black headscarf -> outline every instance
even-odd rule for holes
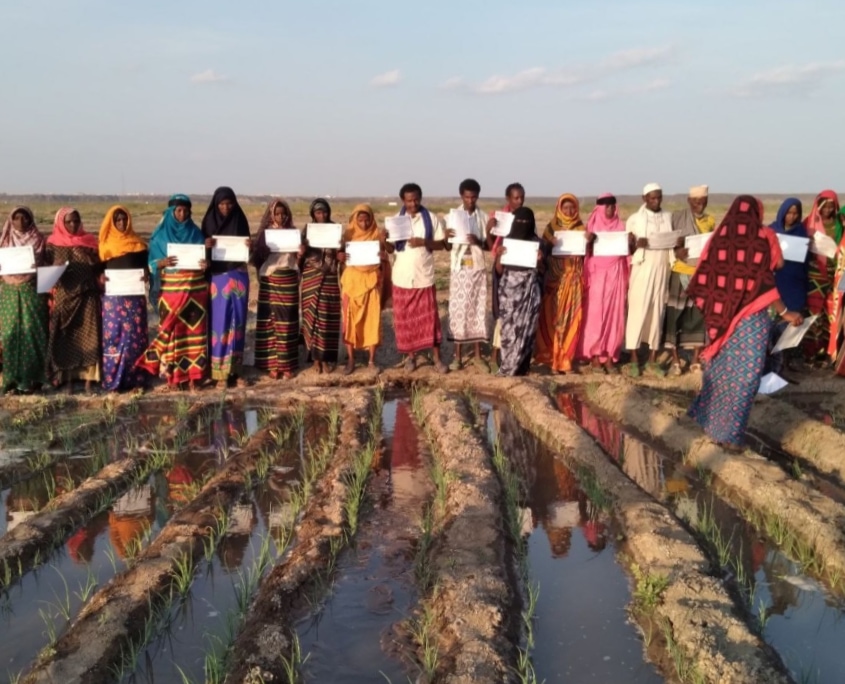
[[[206,238],[218,236],[240,236],[248,238],[250,234],[248,221],[232,189],[228,187],[219,187],[214,194],[202,222],[202,231]],[[218,205],[225,200],[233,202],[233,208],[229,215],[225,217],[219,212]]]
[[[533,211],[527,207],[521,207],[513,212],[514,218],[510,233],[507,237],[520,240],[536,240],[536,223]]]
[[[316,221],[315,215],[316,209],[322,209],[327,214],[326,223],[332,223],[331,214],[331,207],[327,200],[323,198],[317,198],[310,205],[309,213],[312,220]]]

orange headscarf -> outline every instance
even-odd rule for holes
[[[127,209],[119,205],[115,205],[109,209],[101,225],[99,233],[99,255],[102,262],[132,253],[147,251],[147,245],[134,233],[131,216]],[[121,232],[114,226],[114,216],[119,210],[127,215],[127,225],[125,232]]]
[[[544,236],[545,239],[552,242],[554,241],[554,232],[558,231],[573,230],[583,230],[583,223],[580,214],[580,204],[576,196],[569,193],[565,193],[560,196],[557,203],[554,217],[547,226]],[[575,205],[576,215],[572,218],[565,216],[562,211],[562,205],[567,201],[571,202]]]
[[[370,205],[365,203],[362,203],[355,206],[351,213],[345,234],[345,241],[349,242],[354,241],[371,241],[379,239],[379,228],[375,218],[374,212]],[[361,213],[365,213],[369,215],[371,222],[371,227],[367,230],[361,230],[357,223],[357,216]]]

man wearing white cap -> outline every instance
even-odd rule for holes
[[[662,189],[657,183],[650,183],[643,188],[643,206],[627,220],[626,227],[630,237],[633,254],[628,293],[628,317],[626,325],[626,347],[632,354],[629,370],[630,375],[637,376],[641,373],[637,354],[642,344],[647,344],[649,351],[649,359],[645,369],[649,372],[661,376],[666,373],[656,361],[656,355],[661,341],[669,275],[671,267],[670,256],[675,244],[664,245],[656,236],[662,233],[671,233],[672,223],[670,214],[662,211]]]
[[[668,289],[668,297],[665,318],[665,335],[664,346],[672,351],[673,361],[669,371],[671,375],[680,375],[682,371],[678,348],[692,349],[693,355],[689,371],[700,372],[699,354],[705,343],[705,326],[702,313],[694,304],[693,300],[685,295],[690,278],[694,274],[698,259],[690,259],[686,247],[678,247],[674,251]],[[711,234],[715,227],[715,219],[706,212],[708,201],[708,185],[690,187],[688,198],[688,208],[672,213],[672,227],[683,238],[699,234]]]

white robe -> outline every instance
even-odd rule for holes
[[[644,342],[651,351],[660,347],[663,329],[663,321],[668,293],[668,282],[671,270],[670,257],[672,250],[637,249],[632,258],[628,295],[628,315],[626,325],[626,349],[637,351]],[[626,221],[626,230],[637,238],[647,238],[653,234],[672,231],[671,213],[662,211],[654,213],[643,206]]]

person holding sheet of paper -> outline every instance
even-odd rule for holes
[[[348,375],[354,371],[355,361],[354,350],[366,349],[369,354],[369,368],[376,371],[375,353],[381,342],[382,280],[382,269],[381,265],[357,266],[346,265],[341,276],[343,338],[346,347],[347,361],[344,374]],[[353,209],[344,236],[344,243],[381,241],[381,250],[384,255],[385,245],[384,238],[378,225],[372,208],[367,204],[358,204]]]
[[[501,325],[501,360],[497,376],[522,376],[529,373],[532,355],[534,351],[542,294],[541,287],[542,273],[545,267],[545,258],[542,248],[537,251],[537,266],[533,268],[502,265],[501,260],[506,248],[500,246],[495,248],[495,268],[500,277],[499,298],[499,310]],[[540,242],[536,234],[536,223],[533,211],[525,206],[513,211],[514,217],[510,238],[523,241]]]
[[[562,374],[573,371],[573,364],[580,340],[583,316],[583,256],[556,256],[551,253],[556,240],[555,233],[559,231],[586,231],[581,218],[578,199],[574,195],[567,193],[559,196],[554,216],[546,228],[542,237],[546,261],[542,303],[536,340],[535,357],[536,362],[549,366],[553,372]]]
[[[0,272],[0,333],[4,352],[2,392],[28,393],[39,390],[46,381],[46,360],[48,333],[48,312],[47,295],[38,295],[36,284],[37,274],[4,275]],[[6,220],[0,234],[0,248],[17,247],[32,247],[36,268],[47,264],[46,241],[38,229],[32,211],[26,207],[15,207]]]
[[[582,335],[579,355],[590,359],[593,372],[619,373],[616,366],[624,339],[626,302],[629,275],[628,256],[594,256],[591,242],[585,261],[585,292]],[[616,197],[608,192],[598,197],[595,207],[588,220],[587,233],[594,236],[596,232],[625,232],[625,226],[619,216]]]
[[[394,322],[397,350],[406,356],[405,371],[412,372],[416,367],[416,354],[427,349],[432,349],[435,370],[440,373],[448,373],[448,368],[441,358],[440,349],[442,338],[441,324],[436,299],[433,252],[446,249],[445,230],[442,220],[422,205],[422,191],[419,185],[407,182],[400,190],[399,196],[403,204],[400,214],[411,216],[413,236],[410,240],[387,244],[387,252],[395,254],[392,272],[393,286]]]
[[[160,222],[151,236],[149,247],[149,267],[155,289],[161,293],[158,303],[160,321],[157,335],[137,363],[138,367],[153,375],[165,378],[168,388],[178,388],[186,384],[193,391],[206,376],[208,365],[208,340],[207,336],[209,293],[205,270],[180,269],[177,256],[167,256],[167,244],[205,245],[205,236],[191,218],[192,202],[185,194],[172,195]],[[204,262],[200,266],[205,269],[208,263]]]
[[[701,312],[686,293],[690,278],[695,271],[698,260],[689,258],[687,250],[682,241],[670,256],[672,267],[668,283],[668,297],[666,305],[664,347],[672,352],[673,360],[669,370],[669,375],[681,375],[682,371],[679,348],[693,350],[689,370],[693,372],[701,372],[699,354],[705,343],[704,321]],[[712,233],[716,226],[715,218],[706,211],[708,203],[709,189],[706,185],[690,187],[687,200],[688,208],[672,213],[672,228],[684,239],[689,236]]]
[[[836,256],[836,265],[833,282],[832,301],[833,322],[830,328],[830,338],[828,349],[835,364],[834,369],[837,375],[845,376],[845,339],[839,344],[845,334],[845,326],[842,321],[845,317],[845,272],[845,231],[840,231]],[[840,226],[845,226],[845,207],[838,213],[838,221]]]
[[[100,280],[102,265],[99,258],[97,236],[85,232],[79,213],[74,208],[60,208],[55,217],[53,231],[47,242],[47,260],[54,264],[67,263],[68,267],[54,290],[48,345],[48,374],[55,386],[66,384],[67,391],[71,394],[74,380],[85,380],[85,392],[90,391],[93,383],[101,380],[101,323]]]
[[[103,296],[102,303],[103,338],[103,352],[102,363],[103,371],[102,388],[108,391],[128,390],[144,386],[147,375],[135,365],[148,344],[147,299],[145,294],[126,296]],[[108,211],[101,225],[99,235],[99,254],[108,278],[108,272],[122,270],[143,271],[142,281],[146,280],[149,255],[146,243],[134,233],[130,212],[122,206],[113,206]]]
[[[799,325],[804,321],[801,313],[788,310],[777,289],[774,272],[782,263],[782,253],[776,236],[770,228],[763,226],[762,204],[754,197],[743,195],[735,199],[730,209],[703,252],[687,291],[703,312],[708,342],[701,355],[706,363],[701,391],[691,405],[688,414],[700,424],[711,439],[728,451],[742,451],[750,412],[763,375],[772,322],[769,312],[770,307],[788,324]]]
[[[338,361],[341,321],[341,302],[339,276],[339,265],[345,261],[346,253],[336,249],[319,249],[308,246],[306,240],[306,249],[302,274],[301,290],[302,322],[302,335],[308,354],[308,360],[313,362],[315,370],[319,373],[333,371]],[[331,207],[325,199],[319,198],[312,201],[309,213],[313,223],[331,223]]]
[[[246,262],[212,261],[210,263],[210,375],[214,384],[222,382],[246,386],[245,381],[240,377],[245,343],[249,295],[249,276]],[[233,190],[224,186],[216,189],[202,222],[202,230],[206,240],[206,248],[210,250],[214,247],[216,237],[227,236],[243,238],[247,245],[251,245],[249,224]]]
[[[459,370],[463,367],[462,346],[473,344],[475,353],[474,363],[485,372],[491,371],[489,365],[482,357],[481,344],[489,339],[487,320],[487,275],[483,251],[486,244],[485,226],[487,222],[484,212],[478,208],[477,203],[481,186],[473,179],[466,179],[458,186],[462,202],[457,211],[465,212],[467,223],[466,243],[451,244],[449,310],[449,339],[455,342],[455,357],[450,369]],[[451,229],[446,232],[450,241],[456,237],[456,231]]]
[[[645,371],[662,377],[666,373],[656,361],[656,355],[661,343],[669,277],[671,269],[670,256],[672,249],[649,249],[649,237],[657,233],[672,232],[671,213],[662,211],[662,188],[656,183],[650,183],[643,188],[643,205],[627,220],[626,229],[631,237],[632,257],[628,296],[628,317],[626,325],[626,347],[631,353],[631,360],[628,369],[629,375],[636,377],[640,374],[638,354],[643,343],[648,347],[649,353]]]
[[[271,379],[291,379],[299,366],[300,308],[299,304],[300,262],[305,253],[305,244],[300,242],[299,252],[272,252],[267,245],[265,230],[287,230],[300,232],[293,224],[292,215],[289,204],[281,199],[273,199],[268,204],[261,221],[251,254],[251,261],[258,273],[259,291],[255,340],[255,368],[268,372]]]

